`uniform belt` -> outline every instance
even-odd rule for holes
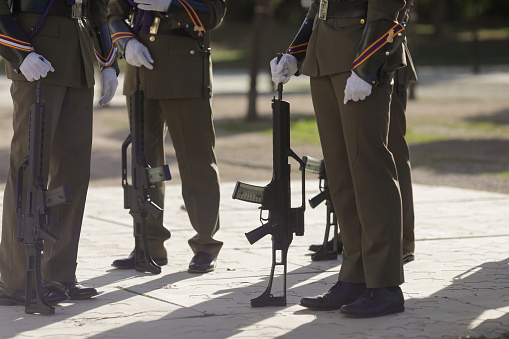
[[[368,1],[353,1],[331,0],[320,0],[319,19],[325,20],[328,18],[366,18],[367,14]]]
[[[171,28],[170,25],[170,21],[167,19],[162,19],[158,17],[155,17],[153,23],[150,28],[150,34],[155,35],[163,34],[181,36],[189,36],[189,35],[185,30],[184,28]]]
[[[13,14],[22,13],[34,13],[43,14],[50,0],[22,0],[20,1],[14,1],[12,5],[12,10]],[[55,1],[52,6],[48,14],[52,15],[68,17],[72,17],[72,6],[67,4],[63,1]],[[88,17],[88,8],[86,3],[82,3],[82,12],[81,17]]]

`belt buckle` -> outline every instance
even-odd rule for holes
[[[321,0],[319,9],[318,18],[322,20],[326,20],[327,19],[328,5],[329,0]]]
[[[155,17],[153,22],[149,30],[150,34],[154,34],[154,35],[158,33],[158,31],[160,23],[160,19],[159,17]]]
[[[77,2],[76,3],[72,5],[71,14],[71,18],[74,19],[79,19],[83,17],[82,4]]]

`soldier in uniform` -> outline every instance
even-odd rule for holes
[[[408,96],[408,88],[410,83],[418,81],[416,70],[405,38],[403,42],[403,50],[405,55],[407,66],[396,70],[394,77],[394,85],[390,109],[390,119],[388,148],[393,155],[397,170],[402,200],[403,224],[403,263],[405,264],[414,260],[415,242],[414,227],[415,223],[414,210],[412,180],[409,148],[406,139],[406,112]],[[410,12],[413,6],[413,0],[407,0],[405,8],[399,13],[398,22],[406,24],[409,20]]]
[[[331,196],[338,219],[343,242],[343,259],[337,283],[325,294],[314,298],[303,298],[299,304],[310,309],[321,310],[340,309],[342,314],[352,317],[372,317],[404,311],[404,299],[400,286],[404,281],[402,261],[402,206],[396,166],[388,145],[390,104],[393,87],[394,71],[406,64],[402,47],[404,28],[396,22],[398,15],[407,3],[403,0],[314,0],[298,34],[280,61],[271,61],[273,81],[285,83],[301,67],[302,73],[310,76],[311,93],[321,142]]]
[[[108,19],[113,40],[127,62],[123,93],[127,96],[127,107],[129,107],[129,93],[134,90],[135,67],[139,67],[140,87],[144,92],[145,130],[145,153],[148,164],[155,168],[165,163],[164,150],[164,139],[168,130],[174,147],[181,177],[183,198],[190,221],[196,233],[188,242],[194,254],[188,268],[188,272],[203,273],[215,270],[217,257],[223,243],[212,238],[219,229],[219,177],[215,152],[215,138],[210,101],[211,95],[210,31],[219,26],[226,12],[225,0],[111,0],[108,7]],[[150,215],[146,223],[150,254],[158,265],[165,265],[168,261],[164,241],[170,238],[170,232],[163,224],[163,219],[156,220]],[[165,186],[163,182],[156,185],[150,192],[152,200],[160,207],[164,206]],[[130,269],[135,267],[134,251],[126,258],[115,260],[112,265],[118,268]]]
[[[28,119],[30,106],[36,102],[36,86],[40,78],[41,94],[46,106],[45,125],[45,142],[50,143],[45,172],[49,189],[68,184],[71,188],[73,203],[52,208],[51,221],[47,230],[61,240],[57,250],[45,245],[42,261],[42,279],[47,282],[43,289],[43,296],[48,304],[53,305],[68,299],[87,299],[97,294],[96,289],[84,287],[76,281],[76,272],[78,245],[90,174],[94,73],[94,60],[99,61],[103,86],[102,97],[98,102],[104,106],[111,100],[116,90],[118,70],[106,20],[106,3],[102,0],[1,0],[0,5],[0,54],[5,60],[7,77],[12,80],[11,94],[14,105],[13,120],[14,132],[11,145],[10,166],[4,194],[3,208],[2,235],[0,247],[0,305],[24,304],[25,292],[19,288],[26,285],[26,253],[16,239],[16,190],[18,178],[18,166],[27,152],[28,142]]]
[[[396,70],[394,76],[394,86],[392,98],[390,106],[390,120],[388,142],[388,147],[393,156],[397,170],[402,200],[403,216],[403,263],[405,264],[414,260],[415,243],[414,228],[415,223],[413,197],[412,180],[409,148],[405,137],[406,133],[406,109],[408,96],[407,91],[409,84],[417,81],[417,74],[405,39],[403,43],[404,54],[406,54],[407,66]],[[406,4],[405,8],[399,13],[398,22],[404,23],[408,22],[410,10],[413,6],[413,0],[409,0]],[[321,248],[322,244],[318,245],[310,245],[309,250],[316,252]],[[341,233],[338,238],[338,252],[342,251]],[[327,247],[333,249],[332,240],[327,245]]]

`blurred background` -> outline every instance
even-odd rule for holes
[[[415,0],[408,29],[409,43],[418,65],[469,65],[475,72],[484,64],[509,64],[509,1],[505,0]],[[215,67],[247,67],[253,55],[259,55],[262,60],[269,59],[278,52],[284,51],[294,37],[304,18],[311,0],[229,0],[228,11],[223,25],[214,32],[213,39],[216,48],[214,57]]]
[[[415,0],[410,22],[407,27],[409,45],[418,70],[419,82],[410,88],[410,99],[407,111],[407,140],[410,146],[414,183],[430,185],[441,185],[509,193],[509,0]],[[269,61],[288,47],[299,29],[310,4],[310,0],[227,0],[228,10],[223,24],[211,33],[214,71],[212,104],[217,138],[216,149],[222,181],[269,181],[272,175],[272,120],[271,101],[274,94],[274,86],[270,78]],[[113,101],[105,108],[96,107],[92,161],[92,185],[118,185],[120,181],[120,146],[129,131],[125,98],[122,93],[123,71],[119,77],[120,86]],[[285,87],[284,97],[291,105],[291,148],[300,156],[322,157],[309,89],[309,79],[305,76],[293,77]],[[3,75],[0,85],[0,156],[8,157],[12,132],[12,104],[9,93],[10,82]],[[173,183],[179,183],[178,169],[170,138],[167,138],[167,161],[172,169]],[[6,176],[8,165],[7,161],[0,163],[0,186]],[[100,94],[100,81],[96,82],[96,102]],[[124,60],[120,58],[119,63],[123,70]]]
[[[509,193],[509,0],[415,0],[407,30],[408,42],[418,72],[419,82],[410,87],[410,99],[407,112],[407,138],[411,151],[414,182],[432,185],[445,185]],[[269,73],[269,62],[277,53],[284,52],[295,36],[312,0],[229,0],[227,16],[222,26],[212,33],[214,70],[217,75],[237,71],[247,77],[236,93],[248,100],[233,106],[238,120],[215,119],[218,130],[237,131],[245,136],[247,132],[270,133],[270,98],[273,94]],[[305,76],[293,77],[286,86],[286,97],[292,106],[292,143],[297,148],[302,147],[302,152],[320,156],[310,146],[319,144],[309,93],[308,80]],[[232,96],[216,91],[214,112],[220,117],[232,107],[220,105],[222,99],[235,100]],[[215,77],[215,89],[226,86],[227,79]],[[237,146],[243,145],[247,150],[254,152],[250,145],[239,140]]]

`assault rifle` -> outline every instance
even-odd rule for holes
[[[152,201],[150,195],[150,189],[154,187],[153,184],[172,179],[168,165],[155,168],[150,167],[146,159],[144,148],[144,94],[140,87],[139,68],[135,69],[135,90],[130,93],[130,105],[129,109],[130,121],[130,133],[122,144],[122,186],[124,190],[124,208],[130,210],[130,213],[133,218],[133,222],[135,245],[134,255],[135,259],[135,270],[143,272],[149,272],[157,274],[161,272],[161,267],[154,262],[149,250],[146,224],[149,212],[156,219],[162,218],[163,212],[162,208]],[[128,172],[127,165],[127,148],[131,143],[131,184],[128,183],[127,176]]]
[[[290,114],[289,103],[282,100],[283,87],[281,83],[277,86],[278,99],[274,98],[272,102],[273,118],[273,176],[271,182],[265,187],[250,185],[241,182],[237,182],[232,198],[260,204],[260,219],[263,225],[245,234],[248,240],[252,245],[268,234],[272,234],[272,264],[268,287],[262,295],[251,300],[251,307],[270,306],[286,306],[286,289],[287,253],[293,238],[293,232],[298,236],[304,235],[305,185],[305,175],[302,171],[302,207],[291,208],[290,170],[289,157],[293,158],[302,165],[302,160],[290,149]],[[283,296],[274,297],[271,292],[276,265],[283,265],[284,269],[283,286]],[[268,218],[262,217],[263,211],[268,211]]]
[[[16,230],[17,240],[25,250],[27,259],[27,264],[25,294],[25,314],[55,314],[55,309],[44,300],[42,289],[41,266],[41,255],[44,243],[56,249],[60,240],[48,231],[50,220],[51,208],[72,202],[70,187],[66,185],[47,191],[44,175],[44,165],[47,160],[46,154],[49,149],[49,143],[44,142],[45,131],[44,127],[45,105],[44,101],[41,97],[41,83],[39,81],[36,92],[36,102],[30,107],[29,116],[29,129],[28,152],[21,162],[18,167],[18,177],[16,197],[16,211],[17,219]],[[24,171],[28,166],[28,173],[27,186],[24,185]],[[35,281],[35,299],[33,293],[33,285]],[[23,205],[23,198],[27,199]]]
[[[313,209],[324,201],[326,206],[326,223],[324,239],[321,247],[312,257],[313,261],[333,260],[337,258],[338,253],[340,253],[340,249],[338,249],[338,242],[339,232],[337,219],[332,202],[329,189],[325,165],[323,160],[318,160],[308,156],[304,156],[303,159],[305,166],[303,167],[304,171],[316,174],[319,176],[319,186],[320,192],[314,197],[309,200],[309,204]],[[330,245],[329,236],[331,227],[333,230],[333,235],[332,246]]]

